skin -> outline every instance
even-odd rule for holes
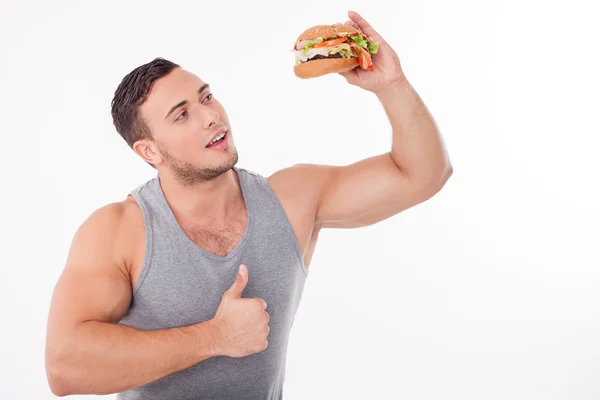
[[[47,329],[46,365],[49,383],[54,394],[61,396],[78,393],[108,394],[134,388],[218,355],[241,357],[264,350],[268,344],[268,316],[263,299],[243,299],[240,295],[252,272],[244,267],[223,298],[213,319],[194,325],[163,330],[143,331],[117,324],[127,312],[145,255],[145,237],[142,213],[132,196],[95,211],[81,226],[74,237],[65,268],[54,290]],[[305,265],[309,268],[320,230],[327,228],[356,228],[370,225],[391,217],[430,198],[440,191],[452,173],[449,157],[432,117],[402,71],[398,56],[382,37],[357,13],[349,12],[349,22],[381,45],[373,59],[375,72],[356,70],[340,74],[351,84],[373,93],[381,102],[392,126],[393,140],[390,151],[344,166],[301,164],[282,169],[267,178],[288,216],[303,253]],[[193,240],[207,250],[223,255],[235,247],[245,228],[247,214],[236,174],[231,168],[237,163],[234,135],[224,108],[201,79],[188,71],[177,69],[156,82],[140,111],[154,138],[135,142],[134,150],[142,159],[156,166],[166,198],[178,221]],[[229,148],[216,151],[205,147],[213,133],[222,126],[228,129]],[[165,115],[184,99],[188,103]]]

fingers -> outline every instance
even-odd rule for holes
[[[354,22],[351,20],[349,20],[345,22],[345,25],[347,25],[351,26],[360,31],[360,29],[358,25]]]
[[[351,71],[339,72],[338,74],[344,77],[348,83],[353,84],[355,84],[357,82],[358,78],[358,72],[355,70],[349,70]]]
[[[349,11],[348,16],[352,22],[354,22],[356,26],[363,31],[363,33],[370,37],[374,41],[383,41],[383,38],[375,30],[361,15],[354,11]]]
[[[348,20],[350,21],[346,21],[344,25],[352,26],[355,30],[356,29],[359,33],[364,34],[364,32],[354,21]],[[370,37],[369,40],[371,40]]]

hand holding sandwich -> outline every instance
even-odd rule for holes
[[[299,78],[306,79],[317,77],[332,73],[337,73],[345,77],[348,82],[369,91],[377,93],[379,89],[383,89],[392,84],[404,81],[405,77],[397,54],[373,28],[357,12],[352,11],[348,13],[350,20],[344,24],[316,25],[306,30],[298,38],[294,46],[296,61],[294,72]]]
[[[376,30],[364,19],[357,12],[351,11],[347,14],[350,19],[346,24],[352,26],[365,34],[370,42],[378,43],[378,49],[376,53],[372,55],[372,68],[368,69],[360,68],[355,68],[348,71],[343,71],[339,72],[349,83],[375,93],[393,84],[406,80],[398,55]]]

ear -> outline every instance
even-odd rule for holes
[[[145,161],[155,166],[159,165],[163,160],[163,159],[159,150],[155,143],[152,141],[147,139],[143,139],[134,143],[133,150]]]

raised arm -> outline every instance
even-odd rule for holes
[[[301,203],[314,218],[314,228],[353,228],[374,224],[429,199],[442,189],[454,171],[441,135],[431,115],[420,97],[403,73],[398,56],[388,43],[358,13],[350,12],[348,24],[355,25],[374,41],[379,43],[379,50],[373,57],[374,71],[366,71],[359,68],[341,73],[349,83],[374,94],[384,108],[392,129],[392,145],[390,151],[383,154],[375,155],[345,166],[314,165],[304,164],[278,171],[271,180],[277,182],[294,182],[294,186],[288,183],[289,191],[295,191],[309,198]],[[374,131],[368,135],[379,135],[387,133]]]

